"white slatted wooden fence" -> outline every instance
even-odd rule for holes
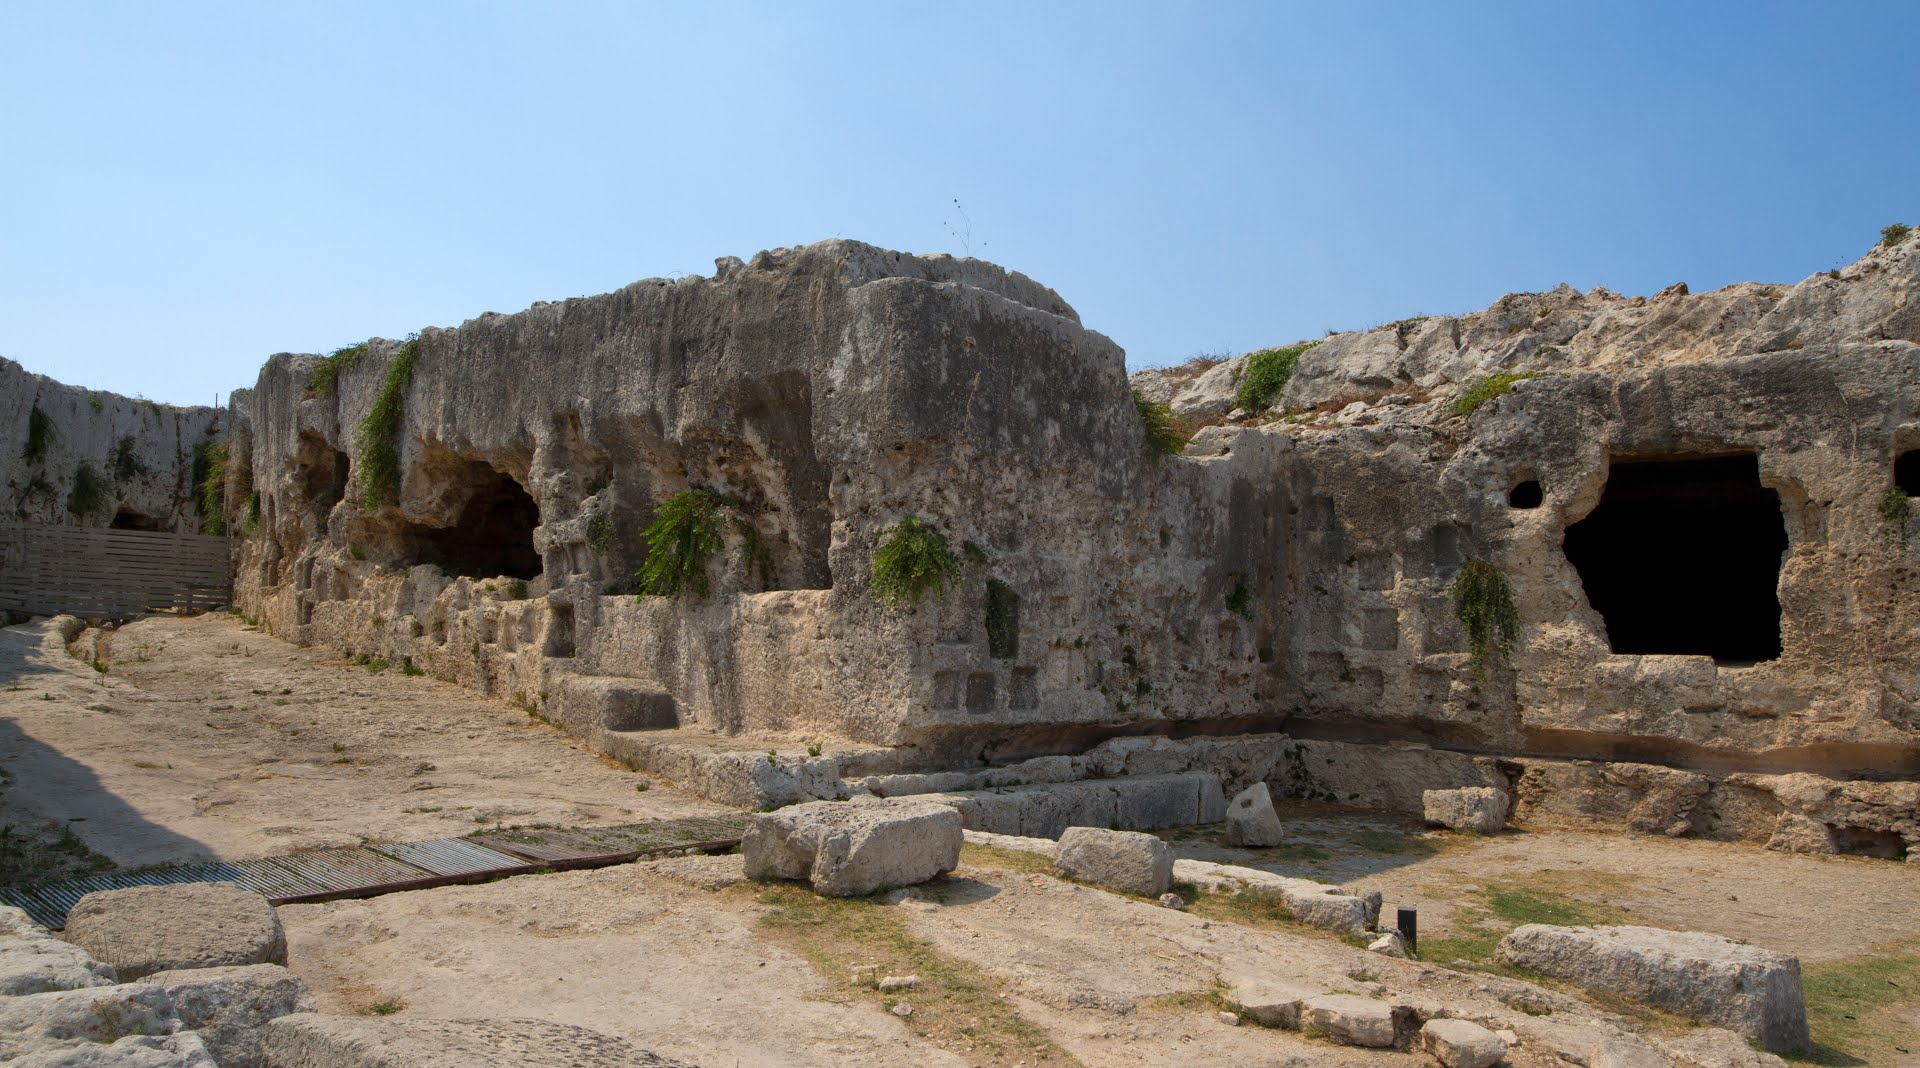
[[[230,545],[225,537],[97,528],[0,523],[0,608],[42,615],[69,613],[86,618],[121,618],[152,609],[208,609],[228,604],[231,596]]]

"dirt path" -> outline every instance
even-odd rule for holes
[[[122,866],[255,857],[310,847],[457,836],[494,824],[607,824],[726,811],[658,784],[638,791],[645,777],[613,764],[507,704],[437,680],[367,669],[277,640],[222,614],[194,618],[154,617],[123,627],[108,641],[104,672],[68,654],[46,623],[0,629],[0,763],[11,783],[0,799],[0,822],[70,828],[83,843]]]

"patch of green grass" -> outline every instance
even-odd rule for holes
[[[59,430],[49,415],[36,403],[31,408],[28,419],[28,431],[22,452],[22,459],[30,463],[37,463],[44,459],[50,447],[59,437]]]
[[[1502,372],[1490,375],[1474,377],[1468,380],[1448,407],[1454,415],[1469,417],[1487,402],[1510,393],[1514,385],[1519,382],[1544,376],[1543,372]]]
[[[1131,391],[1134,404],[1143,426],[1143,442],[1150,455],[1156,458],[1178,455],[1192,439],[1193,434],[1185,422],[1175,417],[1170,403],[1152,401],[1136,388]]]
[[[363,1011],[364,1015],[385,1016],[396,1014],[407,1007],[407,1003],[404,998],[393,997],[367,1006]]]
[[[961,847],[960,860],[963,866],[986,869],[1000,869],[1029,874],[1054,874],[1053,861],[1045,855],[1021,850],[1005,849],[968,843]]]
[[[76,466],[70,487],[66,508],[73,516],[83,518],[101,511],[113,503],[113,483],[100,474],[90,463],[83,461]]]
[[[1920,941],[1908,940],[1878,947],[1874,954],[1803,966],[1802,984],[1814,1047],[1809,1053],[1787,1058],[1801,1063],[1835,1065],[1891,1063],[1903,1046],[1910,1052],[1920,1041],[1920,1032],[1901,1024],[1900,1005],[1910,1006],[1920,993]]]
[[[416,677],[423,676],[427,673],[413,664],[410,655],[402,658],[400,671],[403,676]]]
[[[801,954],[830,985],[829,999],[865,1003],[887,1010],[903,1002],[913,1008],[903,1025],[925,1041],[965,1056],[969,1063],[999,1066],[1066,1066],[1080,1063],[1001,996],[1005,984],[970,962],[944,954],[931,943],[910,933],[904,914],[871,898],[824,898],[798,886],[757,887],[746,883],[727,892],[754,895],[759,904],[770,907],[760,921],[761,930]],[[908,991],[880,993],[876,981],[884,975],[915,975],[920,982]]]
[[[1882,229],[1880,246],[1890,248],[1903,243],[1912,232],[1912,228],[1906,224],[1894,223]]]
[[[359,426],[356,441],[360,454],[357,467],[363,504],[367,510],[373,511],[397,499],[401,480],[399,435],[404,418],[406,399],[418,354],[418,336],[407,339],[396,351],[374,404]]]
[[[914,605],[925,593],[932,592],[937,597],[944,596],[948,588],[963,585],[962,567],[944,535],[915,516],[907,516],[884,532],[872,566],[871,593],[874,598],[892,606]]]
[[[1267,855],[1280,860],[1304,862],[1318,862],[1328,860],[1331,854],[1325,849],[1319,846],[1307,843],[1288,843],[1270,850]]]
[[[1301,355],[1322,342],[1316,340],[1290,346],[1262,350],[1249,354],[1235,397],[1235,406],[1251,412],[1265,411],[1278,399],[1297,368]]]
[[[339,348],[318,362],[311,373],[308,385],[309,390],[320,397],[334,393],[340,375],[358,364],[368,353],[368,344],[363,342],[356,345]]]
[[[1520,627],[1510,585],[1504,575],[1492,565],[1480,560],[1469,560],[1447,590],[1456,614],[1466,632],[1471,662],[1476,673],[1483,672],[1489,652],[1497,652],[1503,659],[1511,657],[1520,637]]]
[[[1496,959],[1494,952],[1500,940],[1515,927],[1532,923],[1566,926],[1631,923],[1634,915],[1616,906],[1595,904],[1574,898],[1556,887],[1536,882],[1514,882],[1489,885],[1476,893],[1471,902],[1457,909],[1447,936],[1423,936],[1419,942],[1419,958],[1443,965],[1463,960],[1475,968],[1516,976],[1524,974]]]
[[[9,824],[0,825],[0,887],[16,887],[81,878],[113,870],[115,866],[111,860],[93,851],[67,827],[49,823],[38,827]]]
[[[1360,828],[1347,836],[1348,843],[1365,852],[1384,855],[1426,857],[1437,854],[1440,850],[1431,839],[1409,833],[1373,828]]]

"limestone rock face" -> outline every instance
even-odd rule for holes
[[[1061,835],[1059,852],[1055,862],[1056,870],[1064,877],[1125,893],[1156,897],[1168,891],[1172,886],[1174,857],[1168,844],[1156,836],[1140,832],[1087,827],[1070,827]]]
[[[65,939],[115,967],[123,981],[138,979],[160,971],[286,962],[286,938],[274,910],[261,895],[224,883],[187,883],[97,891],[83,896],[69,912]]]
[[[1488,787],[1470,787],[1448,790],[1428,790],[1423,795],[1424,818],[1428,823],[1477,834],[1494,834],[1505,827],[1510,798],[1504,793]]]
[[[273,964],[250,965],[157,972],[147,977],[147,981],[167,991],[182,1027],[195,1030],[222,1068],[265,1068],[262,1043],[268,1021],[292,1014],[314,1012],[315,1005],[305,983],[285,967]]]
[[[466,1068],[478,1064],[510,1064],[536,1068],[572,1068],[588,1064],[608,1068],[694,1068],[682,1062],[665,1059],[620,1039],[580,1027],[534,1020],[508,1019],[426,1020],[374,1019],[298,1014],[274,1020],[265,1028],[266,1063],[274,1068]]]
[[[27,372],[13,360],[0,359],[0,458],[0,481],[7,488],[7,519],[54,525],[111,526],[198,534],[203,520],[195,508],[194,447],[216,443],[226,427],[225,411],[209,407],[178,407],[67,385]],[[89,481],[101,487],[97,498],[74,493],[76,482]]]
[[[93,959],[84,949],[61,940],[31,921],[24,911],[10,906],[0,906],[0,996],[13,996],[112,984],[119,980],[112,967]]]
[[[1281,845],[1284,840],[1284,831],[1275,809],[1267,783],[1255,783],[1234,797],[1228,804],[1225,837],[1228,845],[1264,848]]]
[[[152,984],[129,983],[102,987],[47,992],[0,999],[0,1063],[31,1053],[111,1043],[129,1035],[165,1037],[179,1029],[167,992]]]
[[[829,896],[858,896],[927,881],[956,867],[963,834],[960,813],[948,806],[923,801],[860,799],[846,802],[813,802],[755,816],[742,841],[746,877],[753,880],[806,879],[817,893]]]
[[[1444,1068],[1490,1068],[1506,1057],[1507,1043],[1493,1032],[1469,1021],[1454,1019],[1432,1019],[1423,1024],[1417,1039],[1419,1048],[1430,1055]]]
[[[1510,963],[1591,988],[1615,993],[1676,1013],[1725,1027],[1776,1051],[1795,1051],[1807,1048],[1809,1040],[1798,959],[1708,934],[1669,931],[1640,926],[1564,927],[1525,924],[1502,940],[1497,953]]]
[[[138,1035],[124,1037],[107,1044],[93,1043],[42,1050],[28,1054],[11,1063],[18,1068],[226,1068],[216,1062],[199,1036],[191,1031],[158,1037]]]

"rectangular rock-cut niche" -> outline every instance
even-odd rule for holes
[[[1399,643],[1399,627],[1397,610],[1389,609],[1363,609],[1360,619],[1360,644],[1363,649],[1381,651],[1396,649]]]
[[[1016,667],[1012,672],[1009,696],[1009,708],[1015,710],[1030,710],[1036,708],[1039,702],[1038,671],[1036,667]]]
[[[1394,556],[1388,553],[1364,555],[1356,561],[1355,568],[1357,587],[1362,590],[1390,590],[1395,584],[1397,576],[1397,566]]]
[[[957,671],[939,671],[934,673],[932,681],[932,708],[940,710],[952,710],[959,708],[961,695],[960,676]]]
[[[989,714],[995,710],[997,693],[997,680],[991,672],[976,672],[968,675],[966,682],[966,710],[973,714]]]

